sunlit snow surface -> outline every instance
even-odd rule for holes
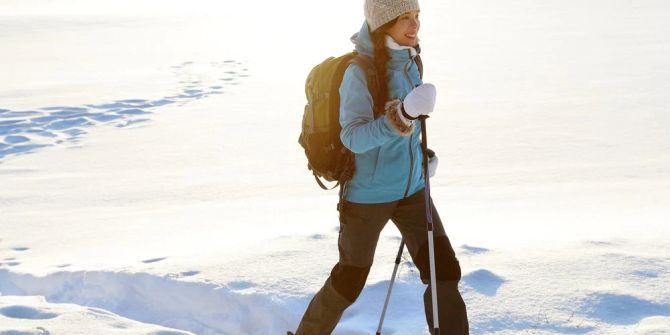
[[[223,1],[0,1],[0,334],[282,334],[296,327],[304,309],[337,260],[336,192],[322,192],[311,177],[297,140],[304,102],[304,80],[311,66],[350,49],[349,37],[362,23],[362,2],[339,3],[301,0],[290,6],[278,1],[230,2]],[[438,86],[438,105],[428,122],[429,146],[438,152],[441,166],[431,184],[434,199],[463,269],[461,287],[470,318],[471,334],[670,334],[670,110],[670,5],[663,1],[479,1],[461,2],[423,1],[421,42],[427,80]],[[381,236],[370,277],[360,299],[345,313],[334,335],[374,334],[400,240],[391,223]],[[422,307],[423,286],[409,256],[405,252],[382,334],[410,335],[427,333]]]
[[[149,115],[161,107],[172,104],[182,105],[190,101],[206,98],[212,95],[223,93],[224,87],[238,84],[237,79],[247,76],[246,69],[238,69],[240,63],[232,60],[203,64],[193,64],[193,62],[186,62],[171,67],[179,86],[175,94],[156,99],[125,99],[100,103],[69,106],[51,106],[25,111],[0,109],[0,136],[4,136],[4,143],[0,143],[0,159],[6,156],[31,152],[40,148],[65,143],[75,143],[94,126],[111,124],[117,127],[127,127],[150,121]],[[210,76],[208,82],[203,80],[203,76]]]

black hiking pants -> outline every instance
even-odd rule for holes
[[[377,243],[380,234],[386,223],[390,220],[397,226],[403,237],[413,260],[420,272],[421,281],[428,285],[424,294],[424,305],[427,324],[432,333],[433,324],[432,301],[424,195],[423,189],[409,197],[398,201],[378,204],[362,204],[346,202],[340,212],[339,261],[333,268],[329,277],[310,303],[297,330],[296,335],[330,335],[344,312],[357,298],[363,289],[372,264]],[[458,290],[458,283],[461,277],[460,266],[437,212],[431,200],[433,215],[439,321],[441,335],[469,335],[469,327],[465,304]]]

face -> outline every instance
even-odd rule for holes
[[[398,17],[393,25],[387,30],[387,34],[391,36],[399,45],[414,47],[418,44],[418,33],[420,26],[419,15],[419,11],[411,11],[403,14]]]

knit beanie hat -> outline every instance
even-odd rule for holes
[[[364,13],[367,22],[371,31],[375,30],[386,23],[409,11],[419,10],[419,5],[418,0],[365,0]]]

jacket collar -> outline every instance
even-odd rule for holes
[[[391,36],[387,35],[386,36],[386,44],[389,49],[394,50],[408,50],[410,53],[410,57],[413,58],[418,54],[417,50],[413,47],[408,46],[404,46],[397,43]]]

